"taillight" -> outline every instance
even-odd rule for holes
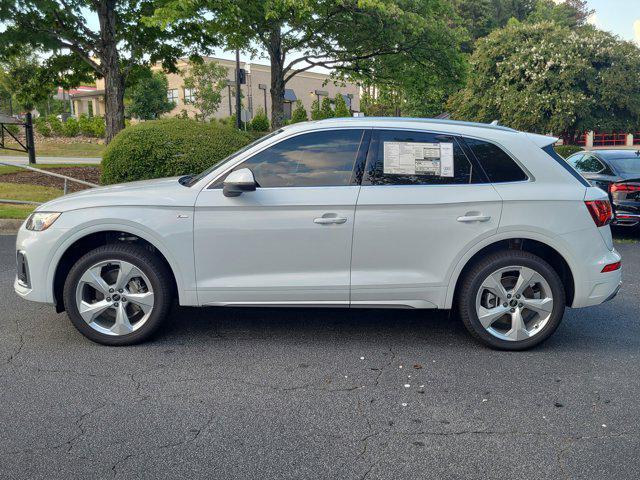
[[[610,192],[613,193],[618,191],[623,192],[635,192],[640,191],[640,184],[620,183],[614,183],[610,185]]]
[[[609,200],[594,200],[592,201],[585,201],[585,205],[586,205],[597,227],[602,227],[608,225],[612,220],[613,214],[611,205]]]
[[[601,273],[606,273],[615,271],[620,269],[622,265],[620,261],[615,263],[606,265],[602,270]]]

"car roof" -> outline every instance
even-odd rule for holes
[[[444,119],[426,118],[404,117],[346,117],[342,118],[333,118],[316,121],[318,124],[333,123],[339,122],[342,123],[346,122],[358,124],[381,124],[387,126],[399,123],[416,123],[430,126],[437,125],[451,126],[472,127],[509,132],[516,132],[518,131],[508,127],[495,124],[488,124],[476,122],[472,122]]]
[[[629,158],[640,158],[640,150],[626,149],[605,149],[601,150],[597,150],[582,152],[587,153],[594,154],[599,157],[606,160],[611,160]]]

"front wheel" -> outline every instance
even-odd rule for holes
[[[168,270],[158,257],[140,246],[127,244],[109,244],[91,251],[82,257],[71,269],[65,282],[63,296],[66,310],[70,319],[76,328],[85,336],[95,342],[107,345],[129,345],[142,342],[150,337],[157,329],[168,314],[171,306],[171,284]]]
[[[465,275],[459,294],[459,306],[461,318],[468,331],[478,340],[493,348],[505,350],[523,350],[536,346],[551,336],[555,331],[563,318],[566,300],[563,284],[555,270],[544,260],[530,253],[522,251],[503,251],[491,255],[477,264]]]

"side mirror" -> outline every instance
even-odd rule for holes
[[[223,184],[223,194],[227,197],[236,197],[240,195],[244,192],[256,191],[256,184],[254,176],[251,170],[247,168],[243,168],[232,172],[227,176]]]

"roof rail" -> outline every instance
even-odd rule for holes
[[[331,118],[320,120],[317,123],[334,122],[365,122],[370,121],[393,122],[412,122],[430,124],[451,125],[464,126],[513,132],[517,132],[518,131],[508,127],[499,125],[444,119],[425,118],[403,117],[341,117],[339,118]]]

